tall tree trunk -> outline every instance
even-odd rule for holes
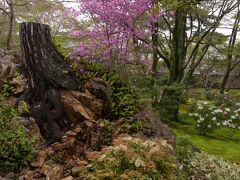
[[[42,133],[46,139],[59,139],[61,135],[61,131],[60,126],[63,115],[63,107],[60,96],[58,92],[59,88],[70,89],[77,89],[78,83],[75,77],[70,68],[64,60],[63,56],[59,53],[52,42],[50,34],[50,30],[48,26],[43,24],[35,23],[24,23],[26,22],[20,24],[20,33],[22,52],[24,56],[24,63],[28,80],[28,91],[26,94],[25,99],[30,103],[31,107],[31,114],[35,119],[39,126]]]
[[[240,21],[240,10],[238,6],[238,11],[232,31],[231,36],[229,42],[228,48],[228,52],[227,59],[228,63],[225,74],[222,81],[220,88],[220,93],[223,94],[225,90],[226,85],[229,78],[229,76],[231,72],[234,68],[234,66],[232,69],[233,54],[233,50],[235,47],[236,40],[238,32]]]
[[[158,35],[157,37],[158,29],[157,31],[158,27],[157,23],[153,23],[153,28],[152,32],[153,30],[152,39],[152,66],[151,70],[152,72],[152,76],[153,80],[155,78],[157,69],[158,57],[157,49],[158,45]]]
[[[226,84],[227,84],[230,73],[228,70],[227,70],[224,75],[222,82],[220,86],[220,93],[223,94],[225,90]]]
[[[180,83],[183,77],[184,73],[184,68],[183,68],[186,57],[185,43],[186,39],[186,27],[187,15],[186,8],[178,8],[175,13],[175,25],[173,31],[172,49],[172,53],[170,62],[171,64],[169,82],[167,83],[171,84],[177,82],[175,83]]]
[[[161,106],[161,115],[169,120],[177,121],[178,119],[179,108],[182,92],[182,88],[180,87],[180,83],[183,77],[184,73],[184,68],[183,68],[186,57],[185,45],[186,37],[186,29],[187,13],[187,9],[185,4],[182,5],[176,9],[175,14],[175,25],[173,31],[172,49],[172,53],[170,61],[169,76],[168,84],[169,86],[164,89],[160,104]]]
[[[153,27],[152,32],[153,30],[152,37],[152,59],[151,76],[151,89],[152,93],[151,95],[152,101],[152,105],[156,104],[157,102],[157,95],[158,94],[154,93],[153,87],[154,88],[155,81],[157,68],[158,60],[157,45],[158,47],[158,35],[157,37],[158,29],[158,24],[154,22],[153,25]]]
[[[9,0],[9,3],[8,3],[10,11],[9,14],[9,27],[8,31],[7,44],[7,50],[11,50],[12,33],[13,29],[14,17],[14,12],[12,0]]]

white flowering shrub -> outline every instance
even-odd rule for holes
[[[199,179],[218,180],[239,180],[240,178],[240,165],[239,165],[225,161],[221,158],[220,158],[213,156],[208,155],[204,153],[196,153],[195,157],[191,162],[189,168],[189,179]]]
[[[189,113],[189,116],[193,117],[196,121],[197,122],[196,127],[199,132],[204,135],[209,132],[213,131],[215,128],[220,127],[227,127],[233,129],[231,130],[239,129],[240,131],[240,103],[235,100],[235,99],[231,98],[226,94],[222,95],[220,95],[216,98],[214,102],[203,101],[197,104],[196,108],[194,112]]]
[[[189,137],[183,136],[181,136],[177,138],[177,159],[179,164],[178,179],[180,180],[184,180],[188,179],[195,180],[205,179],[210,180],[239,180],[240,178],[240,165],[236,165],[236,164],[231,162],[225,161],[221,158],[209,155],[205,153],[200,153],[198,149],[191,141]]]
[[[113,146],[104,148],[100,153],[94,156],[91,160],[90,165],[83,166],[81,174],[84,179],[121,179],[125,180],[132,179],[142,179],[146,180],[155,179],[176,179],[176,161],[172,155],[172,147],[166,141],[160,140],[149,141],[145,141],[135,138],[128,136],[124,136],[126,137],[121,137],[113,141]]]

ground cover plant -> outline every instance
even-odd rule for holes
[[[5,173],[11,171],[16,171],[25,166],[29,163],[33,156],[33,150],[31,144],[31,142],[27,136],[24,127],[21,125],[15,120],[13,118],[17,116],[17,112],[10,106],[6,107],[0,104],[0,174]]]
[[[138,138],[134,138],[127,135],[123,135],[113,141],[113,146],[105,147],[102,152],[97,155],[96,154],[92,160],[91,158],[91,164],[85,167],[82,167],[82,174],[84,178],[89,179],[144,179],[148,180],[153,179],[176,179],[176,166],[174,157],[171,154],[172,150],[172,146],[163,140],[150,140],[144,141]]]

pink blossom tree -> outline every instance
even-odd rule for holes
[[[154,69],[151,67],[153,63],[151,59],[145,58],[141,52],[145,49],[153,49],[157,47],[152,44],[140,40],[149,39],[154,33],[157,37],[157,29],[154,29],[154,23],[158,22],[160,18],[165,14],[159,10],[156,10],[153,0],[113,0],[109,1],[91,0],[78,0],[79,4],[79,9],[77,10],[71,9],[71,14],[76,18],[83,15],[92,22],[92,26],[87,29],[71,32],[70,35],[81,37],[88,37],[88,43],[83,43],[81,42],[78,48],[74,50],[73,54],[81,57],[88,58],[96,61],[100,60],[109,62],[110,66],[110,69],[113,69],[115,64],[124,64],[129,63],[141,65],[144,71]],[[144,68],[146,65],[148,68]]]

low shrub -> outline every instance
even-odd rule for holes
[[[140,105],[138,101],[138,97],[137,94],[132,91],[128,86],[128,85],[123,82],[116,74],[110,73],[105,73],[102,78],[104,79],[102,80],[108,81],[108,82],[111,87],[112,92],[113,90],[113,98],[112,111],[115,116],[128,118],[135,114],[140,107]]]
[[[102,143],[100,143],[104,146],[105,145],[107,146],[112,144],[113,136],[112,138],[112,133],[113,133],[111,122],[108,120],[104,120],[104,124],[103,131],[101,138]]]
[[[169,86],[167,86],[164,88],[162,98],[160,102],[160,112],[162,116],[163,117],[167,120],[177,121],[178,120],[179,104],[184,101],[183,91],[183,87],[177,84],[173,84]]]
[[[11,84],[10,83],[6,81],[3,86],[3,97],[8,97],[12,95],[11,88]]]
[[[176,144],[177,150],[177,156],[178,162],[184,166],[186,166],[187,167],[193,158],[194,157],[194,153],[196,148],[194,144],[192,142],[189,137],[185,136],[180,136],[182,137],[177,138]]]
[[[195,119],[197,123],[196,124],[196,128],[200,133],[204,135],[213,131],[217,128],[220,127],[227,127],[232,129],[232,133],[228,135],[231,137],[233,134],[234,130],[240,129],[240,102],[226,94],[223,95],[221,95],[215,96],[215,100],[211,102],[207,101],[203,101],[197,102],[194,106],[195,109],[191,108],[191,113],[190,111],[188,115]]]
[[[11,107],[4,107],[0,104],[0,174],[6,173],[6,172],[10,171],[14,171],[18,170],[29,163],[29,162],[33,156],[33,151],[30,140],[28,138],[25,132],[25,131],[24,127],[20,125],[12,119],[17,115],[17,112]]]
[[[119,138],[114,141],[114,145],[106,148],[92,160],[90,165],[84,166],[83,165],[81,175],[86,179],[144,179],[148,180],[153,179],[172,179],[176,178],[175,171],[176,165],[173,157],[171,154],[172,150],[170,145],[167,144],[166,141],[159,140],[157,141],[143,141],[137,138],[133,138],[129,136]]]
[[[235,164],[236,163],[232,163],[225,161],[221,158],[220,158],[203,153],[196,153],[195,158],[191,161],[189,169],[189,178],[192,179],[200,179],[217,180],[215,179],[224,180],[236,180],[240,179],[240,166]]]
[[[189,167],[192,160],[194,159],[195,155],[196,146],[193,144],[189,137],[185,136],[180,136],[179,138],[178,136],[176,143],[177,159],[180,166],[180,170],[178,176],[186,179],[189,175]]]

